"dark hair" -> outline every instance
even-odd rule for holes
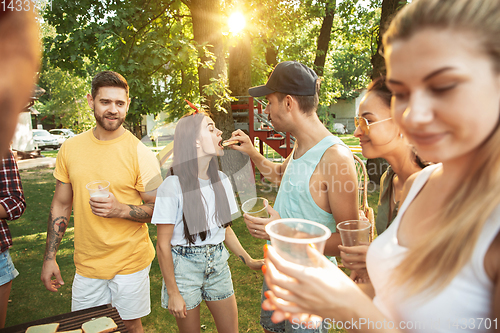
[[[389,109],[391,106],[392,93],[386,85],[386,76],[380,76],[372,81],[369,85],[367,89],[367,93],[372,93],[379,97]],[[419,157],[415,148],[412,148],[412,152],[414,163],[422,169],[432,164],[432,163],[423,160]]]
[[[428,162],[423,160],[419,157],[415,148],[413,146],[412,149],[412,153],[415,165],[416,163],[417,165],[417,166],[423,169],[424,168],[433,164],[432,162]]]
[[[171,170],[171,174],[176,175],[179,179],[183,195],[183,217],[185,238],[189,244],[194,244],[198,235],[202,241],[206,239],[209,230],[191,234],[189,231],[188,225],[194,221],[199,224],[208,226],[207,213],[204,208],[204,199],[201,192],[198,176],[198,161],[197,156],[196,141],[199,137],[201,125],[204,118],[209,115],[202,112],[188,114],[182,117],[177,124],[174,135],[173,162]],[[217,157],[214,156],[209,163],[208,174],[213,189],[215,194],[215,219],[219,227],[226,227],[231,225],[231,215],[227,196],[219,175]]]
[[[118,73],[111,71],[104,71],[97,73],[94,77],[92,81],[92,88],[91,95],[94,100],[100,87],[117,87],[125,89],[128,97],[129,95],[129,88],[128,84],[126,80],[123,76]]]
[[[320,78],[316,80],[316,86],[315,95],[307,96],[292,95],[278,92],[275,93],[279,102],[282,102],[284,98],[288,95],[292,96],[297,102],[300,108],[304,113],[309,114],[316,112],[319,104],[319,93],[321,82]]]
[[[367,89],[367,93],[371,92],[375,94],[382,99],[385,104],[390,108],[391,104],[392,93],[388,88],[386,85],[386,80],[385,76],[380,76],[372,81],[369,85]]]

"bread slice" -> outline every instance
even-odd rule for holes
[[[45,324],[28,327],[28,329],[24,332],[29,333],[55,333],[57,330],[60,324],[58,323],[52,323],[48,324]]]
[[[227,140],[229,141],[224,141],[222,144],[223,148],[224,147],[232,145],[237,144],[240,142],[236,140]]]
[[[85,322],[82,326],[83,332],[86,333],[103,333],[112,332],[116,330],[117,326],[113,319],[108,317],[100,317],[87,322]]]
[[[77,330],[65,331],[59,331],[56,333],[82,333],[82,330],[80,329],[75,329]]]

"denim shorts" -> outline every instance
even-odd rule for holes
[[[292,323],[287,320],[277,323],[272,323],[271,318],[273,311],[266,311],[261,308],[260,325],[265,329],[271,332],[280,333],[327,333],[328,331],[327,325],[322,325],[315,329],[303,328],[308,326],[306,325],[301,326],[299,323]],[[265,291],[269,290],[269,289],[264,279],[261,298],[261,304],[266,299],[264,295]]]
[[[202,300],[209,301],[217,301],[225,299],[233,295],[234,293],[231,274],[227,261],[229,254],[222,242],[216,245],[194,246],[190,247],[180,246],[172,246],[172,253],[174,268],[175,280],[180,293],[186,304],[186,309],[190,310],[195,308],[200,304]],[[168,296],[167,289],[163,280],[161,299],[161,307],[168,309]]]
[[[10,255],[9,250],[7,250],[1,253],[0,254],[0,286],[5,284],[11,281],[16,277],[20,274],[19,273],[16,269],[13,263],[12,259]]]

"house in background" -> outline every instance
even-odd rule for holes
[[[344,125],[348,133],[353,133],[355,129],[354,121],[354,117],[356,116],[359,105],[366,93],[366,89],[363,89],[358,97],[354,99],[338,99],[337,103],[330,105],[330,114],[334,116],[334,123],[340,123]]]
[[[35,86],[32,97],[30,102],[19,116],[18,122],[14,136],[12,142],[12,149],[18,152],[17,155],[18,158],[28,158],[32,155],[39,155],[38,148],[34,142],[33,138],[32,115],[39,116],[39,112],[33,108],[34,102],[45,93],[45,90],[36,85]]]
[[[175,131],[175,127],[178,122],[166,122],[167,117],[166,113],[162,112],[156,116],[149,114],[143,116],[142,123],[147,125],[145,129],[148,136],[150,140],[161,140],[159,139],[168,140],[173,140],[173,136]]]

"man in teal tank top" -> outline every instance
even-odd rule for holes
[[[339,138],[331,134],[320,121],[316,113],[319,102],[318,96],[320,81],[314,71],[301,63],[293,61],[286,61],[277,65],[265,85],[249,88],[249,94],[255,97],[266,96],[268,103],[265,111],[277,131],[289,132],[296,138],[292,153],[281,163],[274,163],[268,160],[257,151],[248,136],[241,130],[234,131],[231,140],[238,140],[241,146],[231,145],[234,149],[248,154],[263,176],[272,182],[280,185],[274,208],[269,208],[271,217],[267,219],[255,218],[245,215],[245,222],[250,233],[255,237],[270,240],[264,228],[266,224],[278,218],[303,218],[321,223],[329,227],[332,234],[325,247],[325,255],[334,256],[339,255],[340,236],[336,231],[336,223],[347,220],[358,219],[357,184],[356,173],[352,154]],[[260,322],[265,332],[327,332],[327,328],[310,329],[303,325],[286,321],[276,324],[271,321],[272,312],[262,310]],[[268,289],[264,282],[263,292]]]

